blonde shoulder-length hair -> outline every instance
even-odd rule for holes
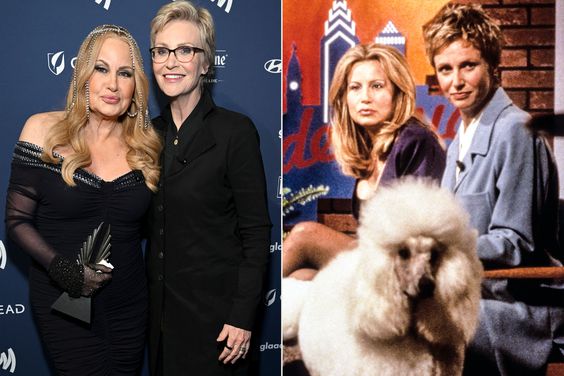
[[[104,41],[109,38],[115,38],[125,41],[129,46],[134,74],[135,88],[132,101],[127,112],[136,115],[132,117],[125,113],[118,118],[122,131],[122,137],[129,150],[126,156],[129,166],[134,170],[139,170],[143,173],[147,187],[153,191],[157,190],[160,170],[159,165],[159,155],[162,148],[160,138],[150,123],[148,111],[148,100],[149,96],[148,79],[144,72],[142,58],[137,44],[129,32],[122,27],[111,25],[102,25],[94,29],[86,38],[81,45],[77,56],[72,82],[68,91],[66,103],[67,111],[65,117],[50,129],[45,140],[42,157],[44,161],[51,163],[59,163],[60,159],[56,153],[56,149],[68,147],[73,151],[62,160],[62,177],[69,186],[76,186],[73,177],[76,170],[91,164],[91,156],[83,132],[89,117],[87,84],[94,70],[96,59]]]
[[[156,35],[163,30],[165,26],[174,21],[187,21],[193,23],[199,31],[200,35],[200,46],[195,46],[204,49],[205,63],[208,68],[205,77],[212,77],[215,57],[215,30],[213,18],[210,12],[205,8],[194,5],[191,1],[179,0],[164,5],[159,10],[151,22],[151,29],[150,33],[151,47],[155,46]],[[203,86],[204,80],[200,79],[200,86]]]
[[[329,93],[329,99],[331,107],[331,119],[330,136],[334,154],[344,174],[359,178],[366,178],[370,176],[376,167],[375,160],[384,160],[392,145],[399,130],[415,112],[415,83],[406,61],[402,54],[394,48],[372,42],[371,44],[359,44],[349,49],[341,58],[336,66]],[[379,62],[387,78],[393,84],[393,109],[391,118],[383,123],[375,136],[371,136],[363,127],[357,126],[351,118],[347,103],[347,95],[350,74],[354,64],[366,61],[375,61]]]

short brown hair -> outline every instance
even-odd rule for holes
[[[429,21],[423,27],[423,35],[425,43],[426,51],[430,63],[434,67],[434,58],[443,48],[460,39],[467,41],[475,48],[479,50],[482,56],[489,66],[492,74],[499,67],[501,56],[501,51],[503,43],[503,36],[499,27],[494,19],[487,15],[479,5],[471,4],[462,4],[448,3],[440,9],[438,13]]]

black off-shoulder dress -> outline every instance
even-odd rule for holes
[[[44,163],[40,158],[42,148],[33,144],[18,141],[15,148],[6,206],[6,220],[8,232],[16,244],[32,256],[33,260],[29,276],[30,298],[34,316],[43,342],[58,373],[62,375],[134,375],[139,372],[143,359],[147,318],[147,288],[141,244],[141,230],[142,220],[151,198],[151,194],[140,171],[131,171],[111,182],[107,182],[83,169],[78,169],[73,176],[77,186],[69,187],[61,178],[61,164]],[[102,221],[111,225],[112,242],[110,261],[114,267],[112,280],[95,293],[92,300],[92,324],[88,325],[51,310],[51,306],[63,291],[49,278],[46,269],[53,254],[61,254],[76,259],[82,243]]]

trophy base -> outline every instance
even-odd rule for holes
[[[53,303],[51,307],[52,309],[77,319],[86,323],[90,324],[91,320],[91,298],[87,297],[71,298],[66,291]]]

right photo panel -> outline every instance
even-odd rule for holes
[[[562,221],[557,160],[564,156],[559,137],[564,135],[564,107],[557,96],[562,95],[564,59],[556,41],[564,39],[563,5],[557,1],[517,0],[447,1],[311,0],[306,7],[301,0],[283,0],[283,214],[282,300],[283,370],[284,376],[400,375],[564,375],[564,256],[559,225]]]

